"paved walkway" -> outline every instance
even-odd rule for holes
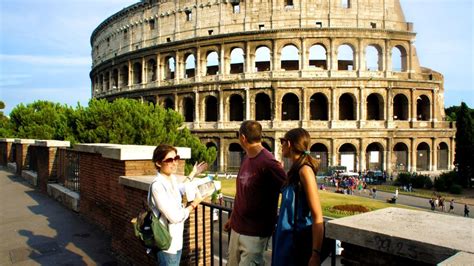
[[[399,194],[397,201],[397,204],[401,204],[430,210],[431,208],[429,203],[429,199],[414,196],[410,196],[402,194]],[[454,207],[454,211],[448,213],[449,207],[449,198],[445,203],[445,210],[443,213],[440,208],[436,208],[435,212],[447,214],[452,214],[462,216],[464,216],[464,204],[460,204],[455,202]],[[385,202],[387,198],[392,198],[394,194],[389,192],[377,191],[376,195],[376,199]],[[372,197],[367,190],[367,193],[362,192],[360,193],[355,191],[353,195],[358,196],[370,198]],[[473,210],[474,210],[474,206],[470,205],[469,204],[470,214],[471,219],[474,215]],[[333,191],[334,189],[332,186],[327,188]]]
[[[110,242],[101,231],[87,223],[77,214],[67,209],[47,196],[35,190],[21,179],[0,168],[0,265],[117,265],[116,259],[109,253]]]

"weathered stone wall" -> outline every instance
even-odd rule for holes
[[[93,52],[92,97],[110,99],[125,97],[161,105],[175,110],[186,116],[186,125],[203,143],[218,147],[218,169],[226,172],[230,156],[229,145],[239,143],[234,133],[242,121],[250,119],[258,120],[263,124],[266,144],[280,158],[278,139],[290,128],[303,127],[311,133],[312,144],[324,144],[327,154],[327,165],[338,165],[341,160],[340,146],[351,143],[355,153],[354,171],[383,170],[389,173],[401,171],[420,171],[433,173],[453,169],[455,126],[445,121],[443,75],[420,65],[414,45],[415,35],[411,24],[406,22],[398,0],[379,1],[351,0],[348,7],[343,7],[340,1],[319,0],[287,2],[282,0],[262,1],[193,1],[143,1],[121,11],[104,21],[94,32],[91,38]],[[382,161],[376,170],[371,168],[366,157],[370,143],[381,148]],[[408,158],[403,167],[396,160],[396,147],[405,143]],[[377,69],[368,69],[367,52],[368,47],[377,49]],[[420,142],[427,150],[429,158],[421,164],[418,148]],[[352,59],[340,58],[342,45],[352,48]],[[283,50],[290,46],[297,50],[295,58],[286,59]],[[441,146],[448,155],[440,164],[438,154]],[[321,58],[316,58],[312,47],[322,47]],[[262,47],[268,48],[268,59],[261,59]],[[234,61],[235,51],[243,52],[240,60]],[[207,56],[215,53],[217,62],[213,62]],[[394,61],[400,62],[401,69],[394,69]],[[348,104],[342,99],[347,95],[353,103]],[[318,112],[326,113],[324,118],[314,116]],[[322,98],[323,102],[315,101],[315,96]],[[233,11],[238,3],[238,14]]]

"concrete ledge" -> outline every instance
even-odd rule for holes
[[[16,163],[17,162],[8,162],[7,164],[7,168],[8,170],[14,172],[12,173],[16,173],[17,168]]]
[[[326,226],[326,233],[327,237],[340,240],[353,245],[412,260],[435,264],[445,260],[460,251],[474,254],[474,236],[472,232],[474,225],[474,219],[434,213],[426,211],[419,211],[396,208],[386,208],[380,210],[329,221]]]
[[[35,187],[39,186],[38,185],[38,177],[37,173],[29,170],[22,170],[21,175],[28,183]]]
[[[154,175],[149,175],[147,176],[120,176],[119,179],[119,184],[130,187],[143,190],[148,191],[150,185],[153,180],[156,176]],[[183,182],[186,177],[181,175],[176,175],[178,182]]]
[[[0,138],[0,142],[2,142],[13,143],[15,139],[11,138]]]
[[[78,144],[74,145],[74,150],[81,152],[93,153],[97,153],[101,154],[104,158],[108,158],[112,159],[125,161],[126,160],[151,160],[153,156],[153,152],[156,146],[133,145],[105,144],[101,143],[99,144]],[[191,149],[184,147],[177,147],[178,153],[182,159],[191,159]]]
[[[14,143],[25,144],[34,144],[35,142],[35,140],[33,139],[16,139],[15,138]]]
[[[48,140],[36,140],[34,145],[36,146],[47,147],[70,147],[70,141],[66,141]]]
[[[462,252],[460,252],[442,262],[437,265],[441,266],[445,266],[464,265],[473,265],[474,263],[474,254],[470,253]]]
[[[76,192],[70,190],[61,185],[57,184],[48,184],[47,187],[47,191],[48,195],[68,208],[76,212],[79,212],[80,195]]]

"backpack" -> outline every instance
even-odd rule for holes
[[[156,217],[150,207],[151,197],[151,189],[153,183],[150,186],[148,193],[147,202],[143,204],[143,210],[139,212],[138,216],[132,219],[133,226],[135,235],[142,243],[147,249],[162,250],[166,250],[170,248],[171,242],[171,237],[168,230],[165,225],[160,222],[161,212],[159,216],[160,217]]]

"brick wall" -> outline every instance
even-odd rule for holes
[[[29,144],[14,143],[13,145],[15,145],[16,149],[16,156],[15,160],[17,168],[16,174],[19,176],[21,176],[22,169],[23,170],[25,170],[26,162],[27,155],[28,149]]]
[[[58,151],[57,153],[58,148],[52,147],[35,146],[36,152],[37,165],[38,171],[37,171],[40,191],[46,193],[47,191],[47,184],[51,181],[57,181],[57,173],[58,155]]]
[[[7,164],[10,160],[11,162],[11,147],[12,143],[10,142],[0,142],[0,165],[5,166],[7,166]]]
[[[145,254],[145,249],[134,235],[133,229],[130,221],[142,210],[147,191],[119,184],[119,176],[126,176],[154,175],[156,171],[151,161],[125,161],[103,158],[100,154],[86,153],[80,153],[80,178],[81,182],[80,193],[81,197],[80,212],[86,219],[102,228],[112,238],[112,249],[123,263],[138,265],[156,265],[152,257]],[[194,213],[185,225],[184,243],[182,261],[182,265],[195,264],[195,222]],[[202,214],[202,206],[198,209],[199,213],[198,218],[198,259],[202,265],[203,259]],[[210,264],[210,247],[207,243],[206,254],[206,264]],[[206,224],[210,225],[210,211],[206,210]],[[206,239],[209,240],[209,234]]]

